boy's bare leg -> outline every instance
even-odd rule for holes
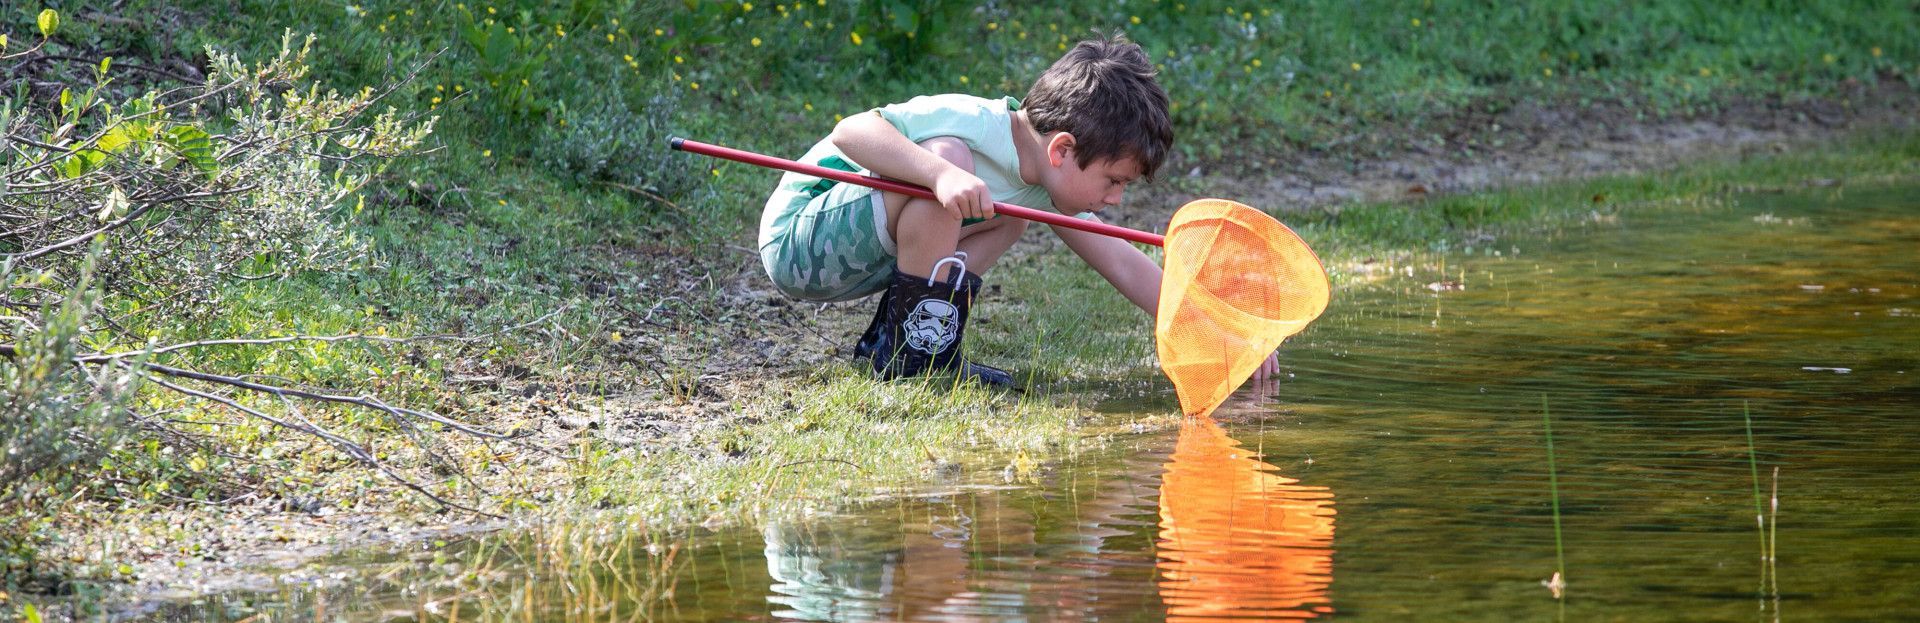
[[[885,198],[890,217],[887,224],[896,243],[898,253],[896,266],[901,273],[943,279],[948,275],[929,275],[935,262],[953,255],[961,228],[960,222],[937,201],[909,197],[887,192]]]
[[[967,252],[966,269],[976,274],[983,274],[996,263],[1024,232],[1027,222],[1013,217],[999,217],[962,228],[938,202],[888,193],[886,197],[890,214],[888,224],[897,245],[897,268],[905,274],[934,277],[944,280],[951,278],[951,274],[935,276],[926,274],[936,262],[953,255],[955,250]],[[892,204],[900,203],[897,211]]]
[[[1028,221],[1008,216],[1000,216],[961,229],[958,250],[968,253],[966,261],[968,270],[978,275],[984,275],[1020,237],[1028,225]]]

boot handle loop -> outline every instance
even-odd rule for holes
[[[941,267],[949,263],[957,265],[959,269],[952,282],[955,286],[963,279],[967,272],[966,259],[967,253],[963,251],[956,251],[952,257],[943,258],[934,263],[926,284],[930,287],[937,283]]]

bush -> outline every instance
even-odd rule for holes
[[[664,148],[672,133],[669,124],[678,110],[679,98],[669,93],[653,94],[642,111],[633,110],[621,95],[625,90],[617,81],[581,108],[566,114],[564,123],[545,124],[542,137],[535,142],[532,155],[539,164],[582,183],[609,183],[663,197],[679,197],[691,194],[704,183],[699,161]]]
[[[53,311],[35,322],[19,316],[0,319],[17,338],[0,349],[0,413],[0,578],[34,568],[36,544],[45,539],[43,518],[49,515],[77,479],[67,469],[103,455],[125,439],[127,415],[123,403],[137,388],[138,376],[125,368],[92,370],[74,363],[88,320],[100,296],[91,283],[93,260],[84,263],[74,290],[65,292]],[[47,273],[17,275],[10,262],[0,272],[5,294],[10,300],[40,289],[51,281]]]
[[[370,90],[344,95],[304,83],[312,37],[297,49],[289,33],[278,56],[255,67],[211,49],[212,70],[202,87],[148,93],[116,106],[101,100],[109,79],[109,63],[103,62],[91,88],[77,93],[68,87],[48,110],[0,108],[0,123],[12,137],[25,137],[0,162],[0,174],[34,187],[35,193],[11,193],[0,201],[0,215],[11,227],[0,239],[0,252],[56,280],[70,278],[93,238],[104,240],[99,284],[105,304],[121,322],[213,309],[219,283],[342,267],[363,252],[362,244],[339,226],[344,200],[378,170],[379,162],[412,150],[432,128],[433,120],[409,120],[392,111],[361,119],[383,94]],[[25,308],[41,307],[29,296]]]

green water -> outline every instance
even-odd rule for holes
[[[1435,255],[1341,268],[1328,315],[1284,348],[1284,378],[1242,394],[1213,420],[1133,436],[1032,473],[982,472],[832,514],[769,521],[760,528],[703,533],[651,550],[635,544],[609,550],[588,597],[546,598],[548,620],[1159,620],[1189,616],[1379,620],[1891,620],[1920,610],[1920,497],[1909,480],[1920,472],[1920,187],[1740,196],[1729,202],[1638,207]],[[243,618],[258,609],[372,618],[405,611],[446,618],[419,605],[465,589],[403,578],[353,581],[344,587],[217,599],[160,618]],[[1121,416],[1172,411],[1170,391],[1107,405]],[[468,609],[511,605],[511,572]],[[1776,519],[1771,581],[1755,509]],[[1561,535],[1557,551],[1545,418],[1550,416]],[[1564,600],[1544,585],[1564,557]]]

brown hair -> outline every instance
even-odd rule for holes
[[[1155,78],[1155,70],[1144,50],[1121,35],[1080,42],[1054,63],[1033,84],[1021,105],[1037,132],[1067,131],[1075,138],[1076,161],[1082,168],[1096,161],[1132,157],[1139,161],[1144,176],[1150,178],[1165,160],[1174,138],[1168,111],[1170,99]]]

